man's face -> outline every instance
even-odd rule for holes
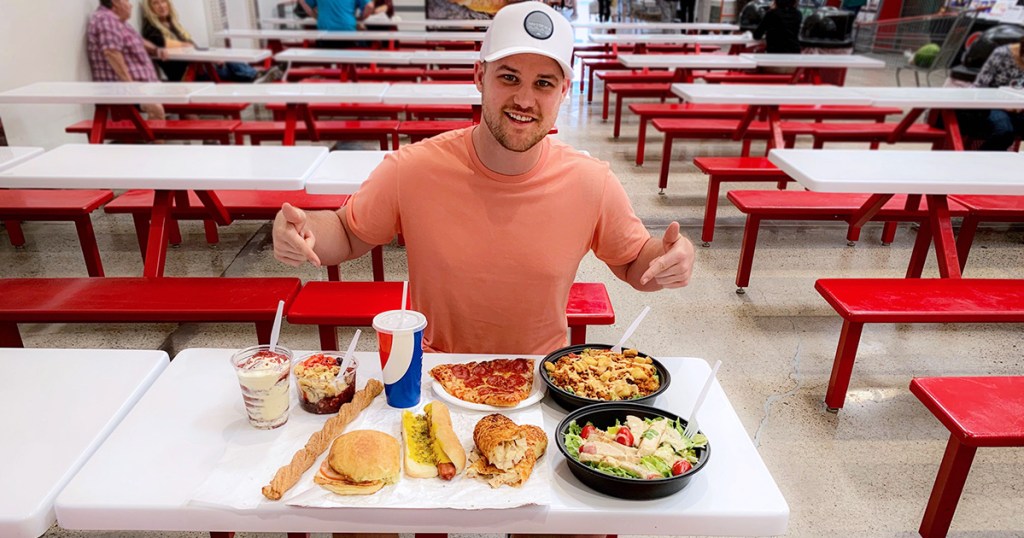
[[[571,83],[565,76],[558,62],[545,56],[527,53],[514,55],[484,64],[478,64],[475,73],[476,84],[482,95],[482,119],[492,135],[503,147],[512,151],[521,152],[527,151],[543,139],[556,121],[559,107]]]
[[[112,5],[112,9],[117,16],[123,21],[126,21],[130,18],[133,6],[132,5],[131,0],[113,0]]]

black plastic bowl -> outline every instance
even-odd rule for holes
[[[607,474],[584,464],[570,456],[565,445],[565,437],[572,420],[582,427],[589,422],[601,430],[615,425],[617,420],[624,424],[627,415],[633,415],[643,419],[661,417],[674,421],[679,419],[681,424],[686,424],[686,420],[672,413],[635,403],[623,403],[619,402],[585,407],[572,412],[561,421],[555,433],[556,444],[566,460],[570,470],[582,483],[594,490],[613,497],[642,500],[666,497],[679,491],[687,485],[692,477],[706,465],[710,457],[710,441],[704,448],[695,448],[698,460],[690,470],[680,475],[667,478],[653,479],[637,479],[620,477]]]
[[[607,344],[583,344],[562,348],[547,355],[540,366],[540,373],[541,377],[548,388],[548,393],[555,402],[565,409],[570,411],[586,406],[604,403],[616,403],[626,401],[633,403],[650,403],[667,389],[671,381],[671,375],[661,362],[639,351],[638,356],[650,358],[659,377],[660,383],[658,390],[646,396],[628,400],[605,400],[582,397],[563,390],[554,384],[544,364],[548,362],[555,362],[560,358],[571,353],[579,353],[586,349],[610,349],[614,346]]]

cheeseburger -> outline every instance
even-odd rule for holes
[[[398,440],[391,436],[382,432],[370,430],[357,430],[339,436],[332,444],[328,455],[324,460],[314,478],[314,482],[335,493],[343,495],[365,495],[375,493],[385,485],[395,483],[399,480],[401,453],[401,448]]]

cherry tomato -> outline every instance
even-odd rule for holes
[[[673,476],[680,475],[690,470],[692,466],[688,461],[684,460],[679,460],[672,466],[671,471]]]
[[[632,446],[634,442],[634,438],[628,427],[623,426],[618,429],[615,439],[615,441],[626,446]]]
[[[593,425],[589,424],[585,425],[580,434],[583,439],[587,439],[596,429]]]

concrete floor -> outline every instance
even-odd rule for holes
[[[613,342],[645,304],[654,309],[630,343],[656,356],[690,356],[723,361],[719,380],[791,507],[789,536],[914,536],[947,440],[947,432],[906,389],[913,376],[1014,375],[1024,371],[1024,342],[1020,325],[871,325],[865,329],[846,407],[837,415],[825,412],[822,402],[840,329],[840,319],[813,289],[814,280],[824,277],[902,277],[915,233],[903,225],[891,247],[879,244],[880,227],[869,225],[855,248],[846,246],[844,226],[818,223],[763,223],[751,284],[745,295],[737,295],[733,284],[742,233],[742,217],[722,195],[716,240],[711,248],[698,248],[693,284],[681,290],[642,295],[614,278],[607,268],[590,255],[581,265],[577,280],[606,282],[621,323],[591,329],[591,342]],[[737,143],[676,144],[668,193],[659,197],[657,183],[661,146],[657,133],[650,135],[645,166],[633,166],[637,120],[627,115],[621,139],[611,138],[611,124],[600,121],[600,103],[586,105],[574,88],[559,117],[559,138],[612,164],[641,218],[658,237],[671,220],[680,220],[684,231],[697,242],[707,180],[690,163],[695,156],[739,154]],[[1024,536],[1024,450],[1018,448],[980,449],[952,525],[951,535],[975,538]],[[172,354],[190,347],[238,347],[252,343],[251,325],[78,325],[24,325],[23,336],[28,347],[124,348],[163,349]],[[292,269],[273,261],[267,223],[240,222],[223,229],[218,247],[207,247],[199,223],[183,224],[184,244],[169,251],[166,274],[181,276],[297,275],[308,281],[327,277],[311,267]],[[0,239],[0,274],[10,277],[86,275],[72,224],[26,223],[27,248],[15,249]],[[980,230],[966,274],[972,277],[1022,278],[1022,228],[1002,225]],[[106,273],[111,276],[139,275],[143,269],[130,218],[96,212],[93,216]],[[293,349],[313,349],[319,344],[313,327],[284,326],[282,340]],[[203,536],[197,533],[74,533],[54,527],[46,537],[121,536],[174,537]],[[406,279],[404,251],[393,245],[385,251],[388,280]],[[852,73],[848,85],[892,85],[893,72],[887,71]],[[345,279],[370,280],[368,259],[344,265]],[[374,338],[362,338],[360,348],[372,352]],[[936,276],[933,259],[925,274]]]

